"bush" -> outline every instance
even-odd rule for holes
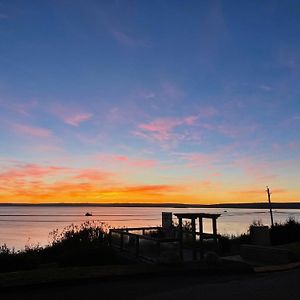
[[[221,235],[219,238],[219,245],[221,253],[222,254],[224,255],[229,254],[238,254],[240,250],[240,245],[243,244],[249,244],[250,242],[250,235],[248,234],[242,234],[238,236],[232,235]]]
[[[300,241],[300,223],[295,220],[296,219],[290,218],[284,223],[276,223],[272,228],[271,226],[270,231],[271,243],[274,245],[283,244]]]
[[[102,265],[116,263],[118,262],[114,253],[108,244],[108,228],[103,223],[95,222],[86,222],[79,226],[73,225],[73,224],[65,228],[60,232],[57,229],[50,233],[51,242],[50,245],[44,247],[36,246],[26,246],[23,251],[15,251],[14,249],[10,249],[4,244],[0,249],[0,272],[11,271],[25,269],[32,269],[42,265],[48,264],[62,266]]]

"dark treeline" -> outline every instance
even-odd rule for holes
[[[88,206],[91,207],[155,207],[178,208],[230,208],[253,209],[268,209],[270,204],[261,202],[257,203],[250,203],[233,203],[211,204],[201,204],[167,203],[41,203],[37,204],[27,203],[0,203],[0,206],[34,206],[55,207],[60,206],[69,207],[67,206],[84,207]],[[273,202],[271,206],[275,209],[300,209],[300,202]]]

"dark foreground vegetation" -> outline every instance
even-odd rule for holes
[[[42,247],[38,246],[28,247],[21,251],[17,251],[10,249],[5,245],[0,247],[0,272],[7,272],[21,270],[28,270],[38,268],[58,267],[81,266],[112,265],[120,264],[124,263],[115,254],[114,250],[109,247],[109,241],[108,228],[103,223],[95,222],[85,222],[81,226],[71,225],[60,231],[54,230],[50,235],[52,241],[48,246]],[[284,223],[278,223],[274,226],[270,228],[270,235],[271,243],[273,246],[296,242],[300,242],[300,223],[293,219],[289,219]],[[223,235],[219,237],[220,255],[226,255],[239,254],[240,244],[251,244],[250,232],[251,226],[260,226],[260,223],[253,223],[250,227],[247,233],[237,236],[225,236]],[[214,243],[208,240],[204,245],[205,250],[209,251],[213,249]],[[183,225],[188,232],[190,226],[188,223]]]
[[[270,241],[272,246],[274,246],[296,242],[300,242],[300,223],[293,218],[289,218],[283,223],[275,223],[275,225],[269,229],[270,235]],[[235,254],[239,253],[239,249],[241,244],[251,244],[251,240],[250,231],[252,226],[264,226],[259,222],[254,222],[249,228],[247,233],[236,236],[228,236],[222,235],[219,240],[220,244],[221,252],[223,254]]]
[[[103,223],[95,222],[85,222],[81,226],[71,225],[61,231],[55,230],[50,234],[52,241],[49,245],[44,247],[36,246],[28,247],[27,245],[23,251],[17,251],[10,249],[5,245],[0,247],[0,272],[14,271],[17,270],[32,269],[40,267],[71,266],[83,266],[94,265],[117,264],[119,262],[113,251],[109,246],[108,239],[108,229]]]
[[[270,230],[270,236],[272,245],[277,245],[295,242],[299,242],[300,240],[300,223],[296,221],[292,218],[290,218],[284,223],[276,223]]]

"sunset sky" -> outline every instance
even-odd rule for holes
[[[0,0],[0,202],[168,202],[191,203],[259,202],[266,201],[265,187],[271,186],[273,201],[300,201],[300,1],[209,1],[159,1],[73,1],[69,0],[33,1]]]

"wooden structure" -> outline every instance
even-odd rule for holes
[[[134,258],[155,262],[159,262],[165,259],[174,261],[179,260],[183,261],[192,259],[197,260],[197,251],[200,250],[200,258],[203,258],[204,249],[203,248],[205,239],[212,239],[216,250],[218,249],[217,219],[221,214],[197,213],[177,213],[173,214],[178,218],[178,226],[173,226],[172,221],[172,213],[164,213],[162,215],[162,227],[140,227],[128,228],[110,229],[110,244],[122,252],[126,252]],[[210,219],[212,222],[212,233],[205,233],[203,229],[203,219]],[[191,230],[184,230],[183,219],[188,219],[191,223]],[[187,237],[189,241],[192,239],[192,245],[185,243],[183,236]],[[196,231],[196,220],[199,219],[199,232]],[[197,243],[197,236],[199,236],[199,240]]]
[[[193,243],[193,260],[197,260],[197,251],[196,236],[199,235],[200,241],[199,250],[200,248],[200,257],[203,258],[203,242],[204,238],[212,238],[215,244],[215,248],[218,249],[218,245],[217,222],[217,218],[220,217],[220,214],[200,213],[176,213],[174,214],[178,219],[179,240],[180,244],[180,256],[182,261],[183,259],[183,219],[188,219],[191,223],[191,232]],[[203,219],[210,219],[212,222],[212,234],[203,232]],[[199,232],[196,231],[196,220],[199,219]]]
[[[173,244],[178,254],[179,246],[179,240],[176,236],[176,232],[165,229],[161,227],[138,227],[136,228],[130,228],[110,229],[110,244],[117,248],[121,251],[125,251],[132,254],[135,258],[139,258],[148,261],[159,262],[162,252],[167,244]],[[150,251],[142,251],[145,249],[145,245]],[[144,244],[148,243],[148,245]]]

